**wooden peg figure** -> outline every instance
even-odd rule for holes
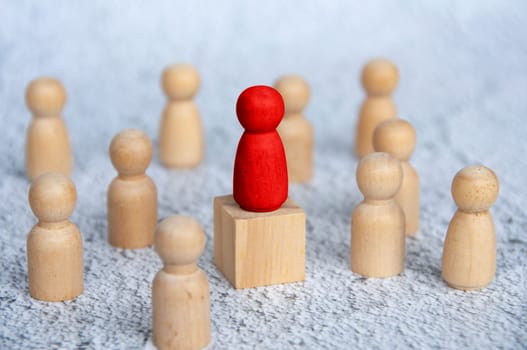
[[[403,211],[394,199],[401,186],[403,171],[399,160],[388,153],[376,152],[363,157],[358,164],[356,176],[358,186],[365,199],[355,208],[352,215],[351,234],[351,268],[353,272],[368,277],[389,277],[398,275],[404,270],[405,250],[405,219]]]
[[[373,141],[375,151],[380,152],[386,152],[391,154],[400,160],[403,171],[403,179],[401,187],[395,198],[397,202],[401,207],[405,214],[406,230],[405,228],[406,235],[416,235],[419,225],[419,212],[420,194],[419,177],[413,166],[408,162],[415,148],[416,142],[416,135],[415,130],[409,122],[399,119],[390,119],[383,122],[374,130]]]
[[[494,223],[489,209],[497,198],[499,190],[499,183],[496,174],[490,169],[483,166],[470,166],[462,169],[455,175],[451,189],[453,198],[458,208],[449,225],[444,244],[442,260],[442,276],[449,286],[463,290],[474,290],[484,288],[493,280],[496,269],[496,241]]]
[[[287,75],[280,78],[275,82],[274,86],[280,93],[284,99],[285,109],[284,117],[278,128],[279,133],[285,149],[287,161],[288,177],[290,182],[307,182],[312,178],[313,170],[313,129],[308,120],[304,117],[303,112],[309,100],[310,94],[310,90],[309,86],[305,80],[299,76],[293,75]]]
[[[33,117],[28,128],[25,149],[25,157],[26,173],[29,179],[32,180],[45,173],[50,172],[55,172],[62,173],[69,176],[71,174],[73,161],[71,148],[66,127],[64,122],[60,114],[66,102],[66,92],[62,84],[58,80],[46,77],[42,77],[31,81],[26,90],[26,103],[33,115]]]
[[[116,247],[130,249],[146,247],[152,245],[157,221],[157,190],[154,182],[145,172],[152,159],[153,152],[151,140],[142,131],[135,129],[128,129],[121,132],[114,137],[110,146],[110,157],[113,165],[118,172],[118,176],[112,181],[109,187],[107,200],[108,218],[108,239],[110,244]]]
[[[399,78],[398,68],[391,62],[385,59],[374,59],[366,64],[362,72],[362,84],[368,96],[361,106],[356,132],[355,145],[355,153],[359,158],[374,151],[372,139],[374,130],[378,124],[387,119],[397,117],[397,111],[391,96],[397,85]]]
[[[281,94],[275,89],[269,86],[257,85],[245,89],[237,99],[236,110],[239,122],[245,130],[238,144],[233,173],[233,195],[214,197],[214,258],[216,266],[236,289],[302,281],[305,279],[306,219],[305,212],[288,197],[288,175],[285,151],[280,137],[276,129],[282,119],[284,112],[284,103]]]
[[[159,153],[162,164],[170,168],[191,168],[199,165],[204,156],[204,137],[199,112],[196,104],[193,100],[199,88],[200,82],[199,74],[193,66],[186,64],[176,64],[166,68],[162,75],[162,86],[168,100],[162,116],[159,132]]]
[[[279,209],[288,197],[288,177],[285,151],[280,137],[276,129],[283,118],[284,110],[283,98],[277,90],[268,86],[254,86],[246,89],[239,96],[236,107],[238,119],[245,130],[239,142],[236,153],[233,177],[233,197],[242,209],[253,212],[269,212]]]
[[[28,275],[30,296],[36,299],[46,301],[63,301],[72,299],[83,293],[83,257],[82,238],[78,227],[69,220],[76,204],[76,189],[71,180],[63,174],[55,173],[47,173],[34,180],[29,191],[29,204],[38,221],[29,234],[27,242]]]
[[[155,249],[163,262],[164,266],[156,275],[153,282],[152,297],[153,342],[159,350],[186,350],[201,349],[207,346],[211,340],[210,323],[210,299],[209,286],[206,274],[196,265],[197,261],[202,254],[206,243],[206,237],[200,224],[191,217],[183,216],[170,216],[158,224],[155,236]]]

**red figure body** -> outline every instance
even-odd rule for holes
[[[253,86],[243,91],[237,100],[236,110],[239,121],[245,130],[239,142],[235,159],[233,179],[233,197],[242,209],[254,212],[267,212],[279,209],[288,198],[288,178],[285,151],[280,137],[276,129],[283,117],[284,111],[284,102],[278,91],[271,87],[265,86]]]

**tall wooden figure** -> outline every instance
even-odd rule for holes
[[[399,119],[390,119],[381,123],[374,131],[373,140],[375,151],[380,152],[386,152],[391,154],[400,160],[403,171],[403,179],[401,187],[395,198],[397,202],[401,207],[405,214],[406,230],[405,228],[406,235],[414,235],[418,232],[419,222],[420,188],[419,183],[419,177],[413,166],[408,162],[415,148],[416,142],[416,134],[414,128],[409,122]]]
[[[286,154],[289,182],[293,183],[309,181],[312,177],[313,171],[313,129],[310,123],[303,115],[303,110],[306,106],[309,100],[310,94],[310,88],[306,81],[299,76],[293,75],[286,75],[278,79],[274,85],[283,97],[285,105],[285,112],[284,117],[278,128],[278,131],[283,142]]]
[[[469,166],[461,170],[456,174],[452,183],[452,196],[458,208],[449,225],[444,244],[442,260],[442,274],[445,281],[453,288],[464,290],[474,290],[484,288],[493,280],[496,269],[496,240],[494,222],[489,210],[497,198],[499,190],[499,183],[496,174],[490,169],[483,166]]]
[[[403,172],[399,160],[387,153],[375,152],[366,156],[361,159],[357,168],[356,178],[359,189],[364,195],[364,200],[353,210],[351,229],[351,268],[353,272],[368,277],[385,277],[396,276],[404,270],[405,250],[405,219],[403,211],[394,199],[401,185]]]
[[[110,184],[107,197],[108,223],[108,239],[110,244],[116,247],[130,249],[147,247],[152,244],[157,221],[157,191],[156,186],[152,180],[145,172],[152,159],[153,152],[151,140],[142,131],[135,129],[128,129],[121,132],[114,137],[110,146],[110,156],[112,163],[118,172],[118,176]]]
[[[69,176],[71,174],[73,161],[71,148],[66,127],[64,122],[60,114],[66,102],[66,92],[62,84],[58,80],[51,78],[44,77],[33,80],[29,85],[26,91],[26,102],[33,115],[32,120],[27,131],[25,158],[27,176],[31,180],[47,172],[58,172]]]
[[[191,168],[197,166],[202,160],[204,156],[204,139],[200,116],[196,103],[193,100],[199,88],[200,82],[200,78],[197,71],[193,66],[186,64],[178,64],[167,67],[162,74],[162,86],[168,99],[168,102],[164,110],[159,131],[159,153],[162,164],[171,168]]]
[[[284,110],[283,99],[277,90],[267,86],[254,86],[247,89],[239,96],[236,108],[238,118],[245,130],[239,142],[234,165],[233,184],[233,196],[229,195],[214,198],[214,252],[216,265],[236,288],[245,288],[304,280],[305,274],[305,214],[301,208],[288,198],[288,184],[287,167],[284,149],[279,135],[276,130],[283,116]]]
[[[397,111],[391,96],[397,85],[399,78],[398,70],[396,66],[388,60],[382,59],[376,59],[367,63],[362,72],[362,84],[367,93],[367,97],[361,107],[356,131],[355,146],[355,153],[359,158],[374,151],[372,139],[374,131],[378,124],[387,119],[397,117]]]
[[[73,299],[83,292],[83,254],[81,233],[76,225],[68,220],[74,209],[76,201],[76,192],[74,184],[65,175],[57,173],[47,173],[34,180],[29,191],[29,204],[38,221],[29,234],[27,241],[27,248],[29,291],[33,298],[45,301],[61,301]]]
[[[207,346],[211,340],[210,323],[210,299],[209,286],[206,274],[197,266],[196,262],[203,252],[205,246],[206,238],[200,224],[190,217],[182,216],[170,216],[159,223],[155,235],[155,249],[163,262],[164,266],[162,270],[158,272],[153,281],[152,298],[153,342],[159,350],[188,350],[201,349]]]

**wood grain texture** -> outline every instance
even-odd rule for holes
[[[482,166],[470,166],[462,169],[455,175],[452,185],[452,194],[457,205],[458,209],[449,224],[444,244],[442,260],[442,275],[446,282],[453,288],[465,290],[474,290],[484,288],[493,280],[496,270],[496,237],[493,219],[489,210],[497,197],[499,189],[498,178],[492,170]]]
[[[211,339],[210,300],[209,283],[206,275],[196,264],[204,249],[206,241],[206,237],[200,224],[191,217],[178,215],[173,215],[160,222],[156,230],[155,239],[155,248],[162,260],[164,265],[163,269],[157,273],[153,281],[152,290],[152,318],[153,340],[157,348],[161,350],[194,350],[201,349],[207,346]]]
[[[110,146],[110,157],[114,166],[119,174],[110,184],[107,195],[108,241],[113,246],[128,249],[144,248],[152,244],[157,221],[157,189],[155,184],[145,172],[152,158],[152,143],[142,131],[135,129],[127,129],[114,136]]]
[[[45,301],[61,301],[73,299],[82,293],[84,288],[83,277],[83,254],[81,233],[76,225],[68,220],[74,209],[76,200],[76,193],[75,186],[65,175],[56,173],[48,173],[39,177],[32,183],[29,193],[29,200],[31,208],[39,221],[30,232],[27,239],[28,281],[30,294],[33,298]]]
[[[305,229],[306,214],[290,198],[278,211],[263,213],[256,213],[245,211],[237,205],[231,195],[214,198],[214,259],[217,267],[231,283],[237,289],[301,281],[305,280],[305,248],[306,244]]]
[[[394,199],[401,185],[402,177],[402,170],[399,160],[387,153],[377,152],[366,155],[361,160],[357,168],[357,182],[360,190],[364,195],[364,200],[353,210],[351,222],[351,268],[353,272],[368,277],[389,277],[398,275],[404,270],[405,252],[405,219],[403,211]]]

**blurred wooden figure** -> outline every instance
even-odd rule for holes
[[[171,168],[191,168],[199,165],[204,156],[204,137],[199,112],[196,104],[193,100],[199,88],[200,82],[199,74],[193,66],[186,64],[176,64],[166,68],[162,75],[162,87],[169,101],[164,110],[159,131],[159,153],[162,164]]]
[[[157,222],[157,190],[154,182],[145,172],[152,159],[153,153],[151,140],[142,131],[135,129],[128,129],[121,132],[114,137],[111,143],[109,152],[112,163],[118,172],[118,176],[109,185],[107,200],[108,218],[108,239],[110,244],[115,247],[131,249],[150,246],[153,242],[153,238]]]
[[[31,81],[26,90],[26,102],[33,115],[32,120],[28,128],[27,133],[25,152],[25,157],[26,173],[29,179],[32,180],[45,173],[50,172],[58,172],[69,176],[71,174],[73,161],[71,148],[65,123],[60,115],[66,101],[66,92],[61,82],[55,79],[46,77],[42,77]]]
[[[385,277],[396,276],[404,270],[405,250],[405,220],[403,211],[394,199],[401,185],[403,171],[399,160],[387,153],[376,152],[363,157],[358,164],[356,176],[359,189],[364,194],[364,200],[353,210],[351,229],[351,268],[353,272],[368,277]]]
[[[210,325],[210,299],[209,286],[206,274],[197,266],[196,262],[202,254],[206,243],[206,237],[200,224],[191,217],[183,216],[170,216],[158,224],[155,236],[155,249],[163,262],[164,266],[162,270],[158,272],[153,281],[152,298],[153,341],[158,349],[183,349],[188,350],[205,348],[209,343],[211,338]]]
[[[489,210],[497,198],[499,190],[499,183],[496,174],[490,169],[483,166],[470,166],[462,169],[456,174],[452,183],[452,196],[458,208],[449,225],[444,244],[442,260],[442,275],[445,281],[453,288],[464,290],[474,290],[484,288],[493,280],[496,269],[496,241],[494,223]]]
[[[390,119],[383,122],[374,130],[373,141],[375,151],[380,152],[386,152],[391,154],[400,160],[403,172],[403,178],[401,187],[395,198],[397,202],[401,207],[405,214],[406,230],[405,228],[406,235],[414,235],[418,232],[419,222],[420,189],[419,182],[419,177],[413,166],[408,162],[415,148],[416,142],[416,134],[414,128],[409,122],[399,119]]]
[[[391,62],[385,59],[375,59],[367,63],[362,72],[362,84],[367,93],[367,97],[361,107],[356,131],[355,144],[355,153],[359,158],[374,151],[372,139],[374,130],[378,124],[387,119],[397,117],[397,112],[396,107],[392,99],[391,95],[395,89],[399,79],[399,75],[397,67]]]
[[[281,77],[275,82],[274,86],[280,93],[284,99],[285,109],[284,117],[278,128],[286,153],[289,182],[307,182],[312,178],[313,170],[313,129],[309,121],[304,117],[303,112],[309,100],[310,94],[310,88],[306,81],[299,76],[293,75],[287,75]]]
[[[61,301],[73,299],[83,292],[83,257],[82,238],[78,227],[69,220],[76,203],[76,189],[71,180],[63,174],[55,173],[47,173],[34,180],[29,191],[29,204],[38,221],[29,234],[27,242],[28,275],[30,295],[36,299],[46,301]]]

